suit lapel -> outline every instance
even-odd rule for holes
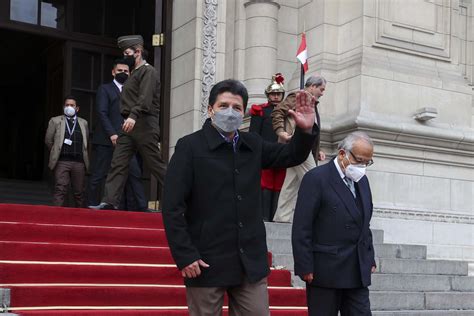
[[[356,183],[357,187],[358,187],[360,199],[361,199],[362,207],[364,213],[363,222],[363,227],[365,232],[368,228],[371,214],[370,213],[370,205],[367,182],[362,180],[358,182],[360,183]]]
[[[60,120],[60,129],[61,133],[60,137],[61,143],[61,149],[64,142],[65,138],[66,127],[65,116],[62,116]]]
[[[363,225],[362,221],[362,217],[359,210],[357,206],[354,198],[349,188],[345,184],[341,178],[333,162],[331,161],[329,166],[330,172],[330,184],[338,195],[345,206],[350,215],[352,216],[359,226]]]

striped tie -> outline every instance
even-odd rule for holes
[[[354,182],[350,179],[346,177],[345,176],[344,181],[346,185],[350,190],[354,198],[356,198],[356,194],[355,189]]]

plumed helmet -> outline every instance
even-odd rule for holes
[[[272,76],[272,81],[270,85],[265,89],[265,93],[267,97],[271,93],[283,93],[284,96],[285,92],[284,83],[284,78],[282,74],[280,73],[276,73],[276,74]]]

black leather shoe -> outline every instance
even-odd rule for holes
[[[111,204],[105,202],[101,202],[99,205],[93,206],[88,206],[88,208],[98,210],[116,210],[117,208]]]

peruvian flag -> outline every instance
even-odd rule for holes
[[[299,47],[297,53],[297,58],[301,63],[305,74],[308,70],[307,53],[306,38],[305,33],[302,33],[302,39]]]

